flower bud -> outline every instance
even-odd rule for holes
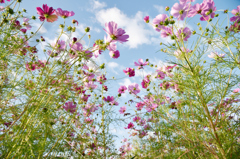
[[[59,25],[60,28],[64,28],[64,25],[62,24]]]
[[[224,13],[228,13],[228,12],[227,8],[225,11],[224,9]]]
[[[31,17],[33,18],[31,19],[36,20],[36,17],[34,16]]]
[[[75,37],[73,37],[73,42],[74,44],[77,40],[77,38]]]
[[[90,27],[86,27],[85,30],[85,32],[89,32],[90,31]]]
[[[165,9],[167,11],[169,11],[170,7],[169,9],[169,6],[166,6]]]

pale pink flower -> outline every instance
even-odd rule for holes
[[[237,88],[233,90],[233,93],[238,93],[240,90],[240,88]]]
[[[117,28],[117,23],[116,23],[112,21],[110,22],[105,24],[106,29],[104,29],[108,35],[108,37],[112,38],[111,39],[111,42],[119,41],[121,43],[129,41],[127,40],[129,37],[129,35],[124,34],[126,33],[123,29],[119,28]]]
[[[26,30],[30,30],[32,27],[29,23],[29,19],[27,18],[23,18],[23,25],[28,29]]]
[[[68,17],[73,16],[76,14],[72,11],[70,12],[66,10],[62,10],[61,8],[58,8],[55,12],[57,16],[61,16],[63,18],[67,18]]]
[[[182,40],[187,41],[188,39],[189,37],[190,39],[191,34],[191,30],[187,27],[179,29],[177,33],[176,34],[176,35],[180,41]]]
[[[120,111],[119,109],[120,114],[123,114],[126,110],[126,106],[120,107]]]
[[[168,20],[168,16],[165,14],[160,14],[153,19],[153,24],[156,31],[160,32],[162,28],[163,29],[165,26],[164,27],[165,21],[167,21]]]
[[[240,20],[240,5],[236,7],[238,8],[237,9],[233,9],[231,13],[234,15],[236,16],[230,18],[230,21],[235,22],[236,20]]]
[[[126,86],[120,86],[119,90],[118,88],[118,92],[119,94],[126,93],[124,92],[128,89],[127,88]]]
[[[171,12],[170,12],[173,17],[178,18],[178,20],[185,20],[183,19],[187,16],[188,10],[189,12],[190,7],[189,5],[185,3],[182,3],[178,4],[180,3],[175,3],[171,9]]]
[[[168,27],[164,27],[161,31],[161,37],[163,37],[164,38],[172,35],[172,28]]]
[[[139,93],[140,92],[140,88],[139,90],[138,84],[134,83],[128,86],[128,91],[131,93],[135,94],[135,95]]]
[[[226,55],[224,54],[219,54],[216,52],[211,52],[210,55],[208,55],[209,58],[218,59],[218,58],[222,58]]]
[[[73,102],[66,102],[64,106],[63,107],[65,110],[71,113],[74,113],[76,110],[76,106],[77,105],[73,104]]]
[[[143,59],[139,59],[138,62],[140,63],[134,62],[135,66],[139,66],[138,69],[142,69],[144,65],[145,67],[148,63],[148,61],[143,62]]]

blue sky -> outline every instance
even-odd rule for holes
[[[107,50],[97,59],[101,64],[103,62],[108,63],[108,78],[114,76],[118,79],[122,80],[112,81],[113,88],[108,92],[117,95],[117,88],[123,84],[129,85],[131,83],[140,83],[143,73],[138,71],[135,78],[124,78],[126,77],[122,70],[128,67],[134,67],[134,62],[140,58],[144,59],[150,59],[150,62],[156,64],[160,64],[169,60],[169,58],[164,52],[157,52],[161,49],[160,42],[166,42],[166,40],[160,37],[160,33],[155,31],[150,24],[146,24],[143,20],[144,16],[149,15],[151,20],[159,14],[163,13],[167,14],[164,9],[166,5],[170,7],[179,1],[175,0],[147,0],[107,0],[103,1],[99,0],[56,0],[24,0],[20,7],[21,8],[25,8],[30,16],[33,15],[37,16],[36,7],[42,7],[43,3],[55,9],[62,8],[63,10],[74,11],[76,15],[68,19],[66,24],[71,25],[72,18],[78,20],[79,24],[74,35],[79,38],[84,34],[84,28],[88,26],[91,28],[91,37],[90,48],[96,39],[102,39],[106,34],[103,29],[106,22],[115,21],[121,29],[122,27],[130,37],[128,42],[123,44],[118,44],[117,46],[121,56],[117,59],[111,59]],[[56,37],[56,33],[59,24],[63,22],[60,17],[59,20],[53,24],[45,23],[40,32],[45,38],[47,42],[53,42]],[[219,14],[222,15],[223,19],[228,16],[222,14],[223,10],[226,9],[233,10],[240,4],[240,0],[215,0],[217,10],[222,10]],[[195,23],[197,23],[200,17],[198,16],[191,20],[189,25],[191,29],[195,29]],[[123,130],[118,131],[114,130],[118,135],[128,136],[126,132]],[[36,27],[40,26],[41,22],[38,19],[31,24]],[[151,72],[149,69],[144,69],[144,76]],[[88,38],[84,38],[84,43],[86,47],[88,43]],[[201,0],[197,0],[193,3],[201,3]],[[123,106],[122,102],[118,107]]]

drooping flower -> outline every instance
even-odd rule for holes
[[[32,27],[29,23],[29,19],[27,18],[23,18],[23,24],[29,31]]]
[[[129,75],[129,77],[131,77],[135,76],[135,72],[133,68],[125,68],[127,69],[122,71],[127,75]]]
[[[126,86],[120,86],[119,90],[118,88],[118,92],[119,94],[126,93],[124,92],[128,89],[127,88]]]
[[[36,8],[37,10],[37,14],[41,15],[39,17],[40,21],[44,21],[46,18],[47,22],[53,22],[57,20],[58,18],[58,16],[54,14],[55,12],[55,11],[52,7],[48,7],[46,3],[45,6],[43,3],[43,8],[38,7]]]
[[[222,58],[226,55],[224,54],[219,54],[216,52],[211,52],[210,55],[208,55],[209,58],[218,59],[218,58]]]
[[[117,49],[116,51],[110,51],[109,54],[111,58],[118,59],[116,58],[120,57],[120,53]]]
[[[5,3],[5,0],[1,0],[0,3]],[[10,0],[6,0],[9,2],[10,2]]]
[[[230,18],[230,21],[235,22],[236,20],[240,20],[240,5],[236,7],[238,8],[237,9],[233,9],[231,13],[234,15],[236,16]]]
[[[160,14],[154,18],[153,21],[154,27],[156,31],[160,32],[162,28],[163,29],[165,26],[164,25],[167,20],[168,20],[168,16],[165,14]]]
[[[61,16],[63,18],[67,18],[71,16],[74,16],[75,14],[72,10],[71,12],[66,10],[62,10],[61,8],[58,8],[55,12],[57,16]]]
[[[119,109],[120,114],[124,114],[124,113],[126,110],[126,106],[120,107],[120,111]]]
[[[176,34],[176,35],[180,41],[182,40],[187,41],[188,39],[189,37],[190,39],[191,34],[191,30],[187,27],[179,29],[177,33]]]
[[[108,35],[108,37],[112,38],[111,39],[111,42],[119,41],[121,43],[129,41],[127,40],[129,37],[129,35],[124,34],[126,33],[123,29],[119,28],[117,28],[117,23],[116,23],[112,21],[110,22],[105,24],[105,28],[107,29],[104,29]]]
[[[131,93],[135,94],[135,95],[139,93],[140,91],[138,84],[134,83],[128,86],[128,91]]]
[[[138,66],[138,69],[142,69],[144,65],[145,67],[148,63],[148,61],[143,62],[143,59],[139,59],[138,62],[140,63],[134,62],[135,66]]]
[[[66,102],[64,106],[63,107],[65,110],[71,113],[74,113],[76,110],[76,104],[74,104],[74,103],[70,101],[71,102]]]
[[[178,20],[184,20],[184,19],[187,15],[188,11],[189,12],[190,7],[191,6],[185,3],[182,3],[178,4],[180,3],[175,3],[171,9],[171,12],[170,12],[173,17],[178,18]]]
[[[144,19],[145,22],[148,23],[149,23],[149,16],[145,16]]]

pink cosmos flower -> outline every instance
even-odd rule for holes
[[[230,26],[229,31],[231,31],[237,33],[240,31],[240,18],[235,22],[234,23],[234,24]]]
[[[127,128],[124,129],[130,129],[134,127],[134,124],[131,122],[129,123]]]
[[[28,29],[26,30],[30,30],[32,27],[29,23],[29,19],[27,18],[23,18],[23,25]]]
[[[222,58],[226,55],[224,54],[219,54],[216,52],[211,52],[210,55],[208,55],[209,58],[218,59],[218,58]]]
[[[73,102],[66,102],[64,106],[63,107],[65,110],[71,113],[74,113],[76,110],[76,106],[77,105],[73,104]]]
[[[129,75],[129,77],[131,77],[135,76],[135,72],[133,68],[125,68],[127,69],[122,71],[127,75]]]
[[[138,111],[142,110],[143,106],[144,108],[145,103],[143,102],[138,102],[140,103],[136,103],[136,107]]]
[[[110,51],[109,54],[111,58],[118,59],[116,58],[120,57],[120,53],[117,49],[116,51]]]
[[[237,88],[233,90],[233,93],[238,93],[240,90],[240,88]]]
[[[148,63],[148,61],[143,62],[143,59],[139,59],[138,62],[140,63],[134,62],[135,66],[139,66],[138,69],[143,69],[143,66],[146,66]]]
[[[118,92],[119,94],[126,93],[124,92],[128,89],[127,88],[126,86],[120,86],[119,90],[118,88]]]
[[[0,3],[5,3],[5,0],[1,0]],[[10,0],[6,0],[9,2],[10,2]]]
[[[236,20],[240,20],[240,5],[236,7],[238,8],[237,9],[233,9],[232,12],[233,16],[234,14],[235,16],[230,18],[230,21],[235,22]]]
[[[70,12],[66,10],[62,10],[61,8],[58,8],[55,12],[57,16],[61,16],[63,18],[67,18],[68,17],[73,16],[76,14],[72,11]]]
[[[111,96],[107,96],[107,99],[105,96],[103,99],[104,101],[109,102],[109,103],[114,101],[114,97],[113,96],[109,97]]]
[[[161,32],[161,37],[163,37],[164,38],[172,35],[172,28],[168,27],[164,27]]]
[[[97,84],[96,86],[93,81],[91,81],[89,82],[84,84],[84,86],[87,88],[85,89],[89,89],[92,90],[97,88]]]
[[[128,91],[131,93],[135,94],[135,95],[139,93],[140,92],[140,88],[139,90],[138,84],[134,83],[128,86]]]
[[[51,7],[48,7],[46,3],[45,6],[43,3],[43,9],[39,7],[35,8],[37,9],[37,14],[41,15],[39,17],[40,21],[45,21],[43,20],[47,19],[47,22],[53,22],[57,20],[58,19],[57,15],[54,14],[55,10]]]
[[[165,26],[164,27],[165,21],[169,20],[168,19],[168,16],[165,14],[160,14],[154,18],[153,21],[154,27],[156,31],[160,32],[162,28],[163,29]]]
[[[203,3],[203,5],[207,6],[203,8],[205,9],[203,11],[202,9],[201,15],[202,13],[202,17],[199,19],[202,21],[206,21],[210,19],[211,18],[209,17],[214,18],[216,10],[216,7],[214,6],[215,4],[213,0],[204,0]]]
[[[117,23],[116,23],[112,21],[110,22],[105,24],[106,29],[104,29],[108,35],[108,37],[112,38],[111,39],[111,42],[119,41],[121,43],[129,41],[127,40],[129,37],[129,35],[124,34],[126,33],[123,29],[119,28],[117,28]]]
[[[134,122],[138,122],[142,119],[138,116],[135,116],[133,119]]]
[[[83,113],[83,114],[85,117],[89,117],[91,114],[91,113],[96,111],[97,109],[98,111],[98,107],[94,104],[90,103],[88,104],[86,104],[86,105],[82,107]]]
[[[202,15],[204,12],[204,10],[207,10],[208,6],[204,3],[198,4],[198,3],[194,5],[190,8],[190,9],[187,16],[190,17],[192,17],[196,15],[197,14],[198,14]]]
[[[177,33],[176,34],[176,35],[180,41],[182,40],[187,41],[187,40],[191,35],[191,30],[187,27],[186,26],[183,30],[183,28],[179,29]]]
[[[26,33],[27,29],[23,28],[19,30],[22,31],[24,33]]]
[[[126,110],[126,106],[120,107],[120,111],[119,109],[120,114],[124,114],[124,113]]]
[[[144,19],[145,22],[148,23],[149,23],[149,16],[145,16]]]
[[[101,84],[102,84],[107,80],[105,76],[106,75],[102,75],[97,77],[97,81]]]
[[[99,45],[96,45],[94,42],[92,50],[95,57],[97,58],[99,55],[100,54],[101,54],[103,50],[101,50]]]
[[[183,19],[187,16],[188,10],[189,12],[190,7],[189,5],[185,3],[182,3],[178,4],[180,3],[175,3],[171,9],[171,12],[170,12],[173,17],[178,18],[178,20],[185,20]]]
[[[176,50],[174,53],[175,56],[179,59],[185,54],[189,53],[190,52],[189,49],[187,49],[183,47],[181,47],[181,50]]]
[[[2,6],[0,6],[0,12],[4,10],[5,8]]]
[[[57,43],[52,43],[51,45],[54,50],[50,51],[49,49],[48,54],[49,55],[51,55],[49,56],[54,55],[54,51],[55,52],[58,54],[62,51],[64,51],[66,47],[65,41],[61,40],[58,40]]]

